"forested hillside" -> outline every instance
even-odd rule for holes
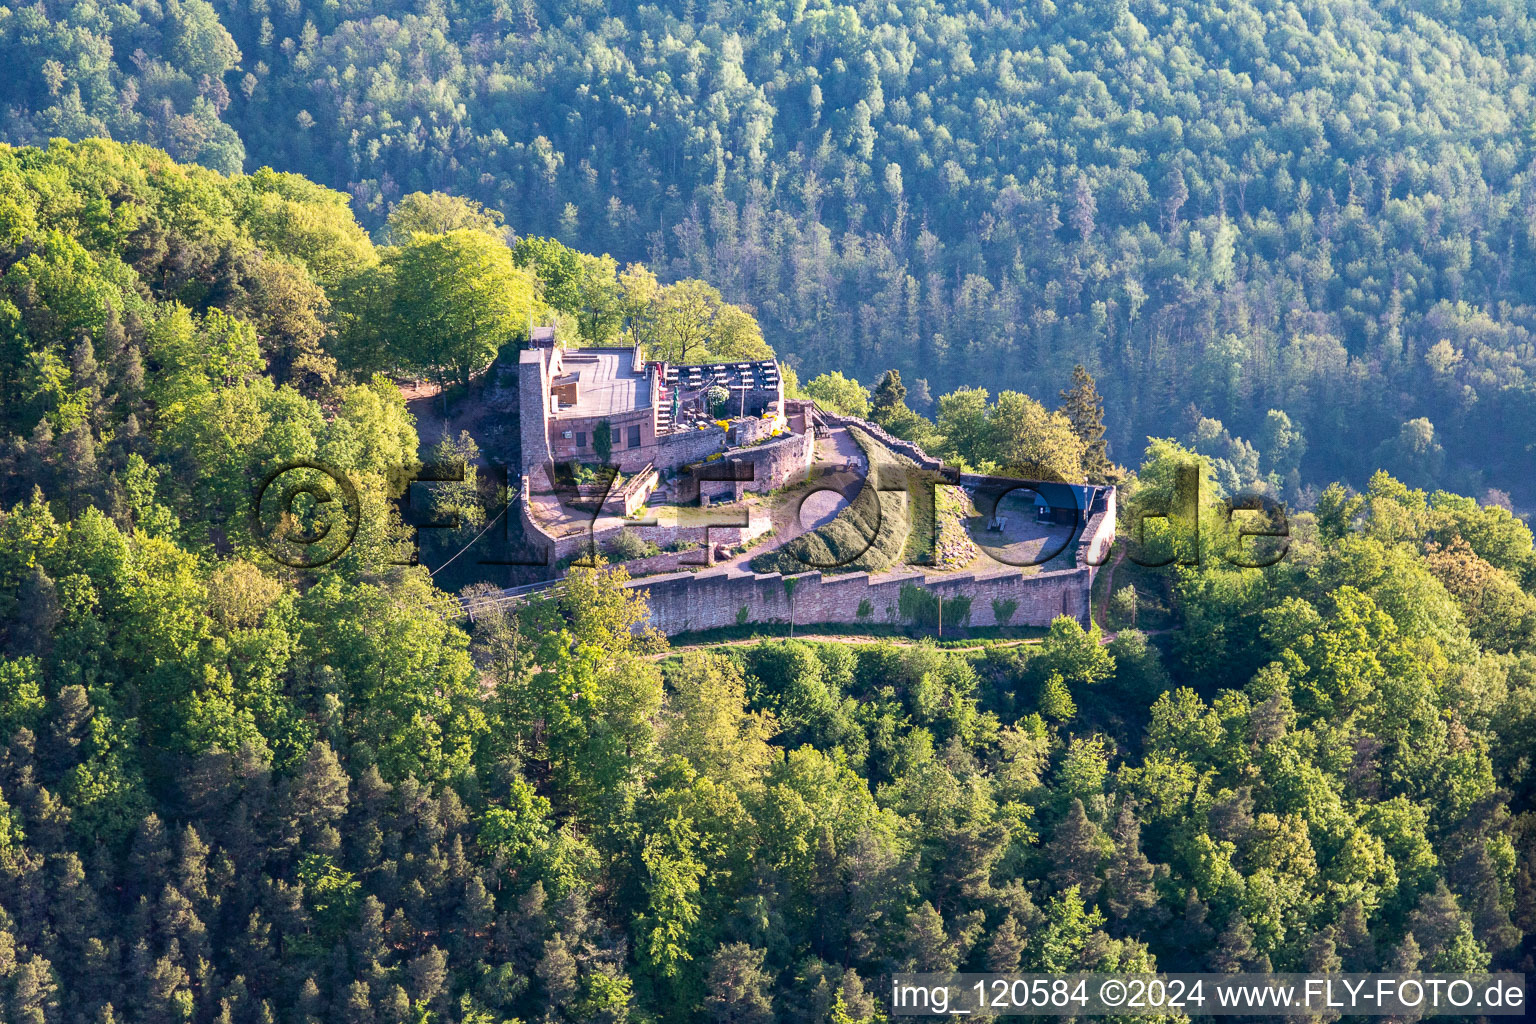
[[[1531,176],[1532,26],[1521,5],[1494,2],[1087,2],[684,0],[635,5],[587,0],[344,0],[323,6],[266,0],[139,0],[113,6],[47,0],[0,9],[4,131],[12,143],[98,134],[148,141],[226,171],[269,164],[349,192],[370,229],[408,192],[440,190],[477,199],[502,212],[513,229],[649,265],[663,278],[702,277],[758,312],[770,341],[808,378],[836,369],[869,385],[887,368],[899,368],[920,399],[971,384],[1050,395],[1079,361],[1104,382],[1113,442],[1134,452],[1147,434],[1194,438],[1200,431],[1259,446],[1274,409],[1308,441],[1298,482],[1364,481],[1382,464],[1414,484],[1509,489],[1523,505],[1536,499],[1523,471],[1533,416],[1531,276],[1536,185]]]
[[[769,642],[667,658],[620,574],[578,569],[558,597],[464,622],[422,567],[400,566],[395,476],[419,446],[413,417],[374,361],[445,373],[489,359],[507,324],[464,312],[490,308],[526,324],[588,258],[547,241],[509,251],[485,211],[441,196],[411,196],[375,247],[338,195],[291,174],[224,177],[147,148],[98,143],[0,151],[0,438],[0,1019],[18,1024],[508,1024],[512,1021],[863,1024],[881,1019],[876,980],[892,970],[1531,969],[1536,919],[1536,560],[1529,529],[1504,510],[1376,475],[1361,496],[1331,486],[1295,524],[1292,554],[1270,570],[1233,568],[1216,461],[1205,462],[1201,534],[1171,539],[1201,567],[1139,572],[1122,563],[1112,641],[1063,617],[1040,643],[958,651],[923,645]],[[328,462],[355,479],[361,506],[356,541],[320,572],[293,571],[260,546],[244,512],[264,467],[302,458]],[[1103,471],[1092,383],[1082,374],[1055,414],[1020,394],[948,396],[942,443],[983,461],[1046,454],[1073,475]],[[1188,450],[1154,441],[1125,492],[1133,508],[1167,508]],[[868,399],[888,421],[912,423],[896,379]]]

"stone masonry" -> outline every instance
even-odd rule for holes
[[[667,635],[753,623],[777,623],[818,624],[899,624],[902,588],[914,585],[949,603],[960,597],[969,599],[969,615],[961,625],[978,626],[1007,625],[1046,626],[1060,614],[1088,622],[1089,594],[1093,572],[1087,568],[1027,575],[1015,570],[979,575],[963,573],[925,578],[919,571],[871,575],[863,572],[828,576],[815,572],[791,576],[793,594],[780,574],[682,573],[633,580],[632,587],[646,592],[652,625]],[[997,610],[1007,610],[1006,602],[1013,602],[1013,610],[1006,623],[997,622]]]

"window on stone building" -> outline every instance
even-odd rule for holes
[[[585,432],[577,432],[576,437],[576,447],[580,449],[586,447],[587,443],[587,436]]]
[[[640,427],[636,425],[628,427],[628,448],[635,448],[639,447],[641,443],[641,434]]]

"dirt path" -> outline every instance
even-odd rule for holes
[[[461,399],[451,404],[447,419],[442,414],[441,403],[435,396],[429,395],[407,401],[407,409],[415,416],[420,445],[419,458],[429,461],[435,447],[445,434],[456,437],[460,431],[467,431],[478,440],[484,437],[481,421],[489,414],[482,401]],[[483,445],[475,462],[483,468],[490,465]]]
[[[845,428],[835,428],[816,437],[810,479],[773,497],[755,496],[748,498],[748,507],[769,510],[774,534],[770,541],[716,562],[715,567],[749,571],[752,559],[832,520],[858,495],[867,474],[867,457]],[[812,488],[832,488],[843,493],[840,499],[827,490],[817,490],[806,503],[803,509],[797,496]]]
[[[1116,552],[1113,560],[1108,568],[1105,581],[1104,596],[1096,612],[1095,619],[1101,630],[1107,629],[1107,610],[1110,598],[1113,592],[1114,572],[1125,556],[1125,547],[1119,547]]]
[[[476,461],[481,468],[490,466],[488,427],[509,418],[508,410],[503,399],[509,398],[515,403],[516,387],[503,388],[497,377],[498,363],[494,361],[472,374],[468,389],[449,383],[446,414],[442,397],[443,387],[439,382],[421,378],[397,380],[396,384],[405,400],[407,409],[415,418],[420,445],[418,457],[429,462],[434,448],[445,433],[455,436],[465,429],[479,442],[480,454]],[[513,431],[513,438],[497,440],[499,446],[517,445],[509,453],[515,457],[519,448]],[[516,404],[510,406],[510,422],[516,423]]]

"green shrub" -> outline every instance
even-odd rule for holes
[[[646,541],[631,529],[625,528],[609,543],[609,549],[618,561],[628,561],[658,554],[660,549],[655,545]]]
[[[1133,586],[1127,585],[1116,590],[1110,600],[1109,613],[1114,623],[1118,626],[1127,626],[1134,627],[1137,621],[1138,609],[1138,601],[1137,592]]]
[[[593,435],[593,443],[599,462],[606,465],[611,461],[612,447],[612,430],[609,421],[605,419],[595,425]]]
[[[968,623],[972,601],[971,596],[956,596],[944,601],[942,608],[942,621],[957,627],[962,627]]]
[[[1069,689],[1060,673],[1052,673],[1043,686],[1040,697],[1040,712],[1047,718],[1057,722],[1065,723],[1075,716],[1077,709]]]
[[[931,628],[936,627],[938,619],[938,598],[930,592],[912,583],[903,583],[898,602],[899,613],[903,619],[917,626]]]

